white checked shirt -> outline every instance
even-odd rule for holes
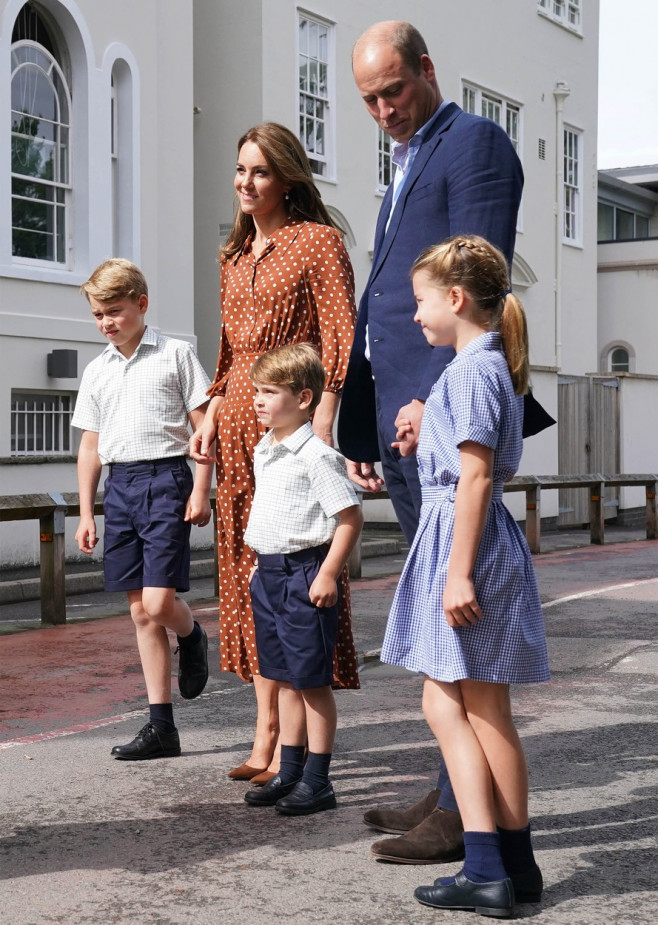
[[[306,423],[283,441],[273,445],[273,434],[269,431],[255,447],[254,464],[256,489],[244,541],[259,554],[286,554],[330,542],[338,525],[340,511],[360,503],[347,474],[344,458],[314,434],[310,423]]]
[[[162,335],[147,326],[142,339],[131,358],[126,359],[114,344],[108,344],[102,353],[84,369],[72,422],[74,427],[99,433],[98,453],[103,464],[133,462],[186,455],[188,451],[188,413],[206,402],[209,381],[191,345],[185,342]]]

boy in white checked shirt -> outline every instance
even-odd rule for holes
[[[328,774],[336,728],[336,707],[332,688],[334,647],[338,620],[337,580],[358,537],[363,522],[360,507],[342,456],[313,433],[309,419],[322,397],[325,379],[323,365],[310,344],[293,344],[273,350],[257,359],[249,372],[255,387],[254,407],[262,424],[270,429],[255,448],[254,468],[256,488],[245,540],[259,557],[250,585],[260,672],[264,677],[279,682],[279,705],[281,749],[281,771],[262,788],[245,793],[246,802],[254,806],[273,806],[284,815],[304,815],[336,807],[336,799]],[[308,757],[304,765],[304,753],[308,738]]]
[[[181,695],[188,700],[201,694],[208,679],[207,638],[185,602],[176,597],[176,592],[189,590],[190,524],[206,525],[211,517],[209,502],[210,467],[197,466],[194,481],[186,460],[190,423],[194,431],[202,422],[207,402],[208,380],[190,344],[162,336],[144,324],[149,297],[146,281],[138,267],[124,259],[110,259],[99,266],[80,290],[85,293],[98,329],[109,342],[102,354],[88,365],[83,373],[72,424],[83,430],[78,458],[80,522],[75,536],[81,551],[90,555],[98,541],[94,517],[94,501],[103,464],[110,465],[104,488],[104,563],[105,590],[126,590],[135,630],[149,701],[149,721],[129,744],[113,747],[111,755],[120,760],[139,760],[178,756],[181,752],[179,736],[174,722],[171,691],[171,654],[167,630],[177,633],[180,657],[178,679]]]

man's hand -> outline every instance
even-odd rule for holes
[[[349,478],[358,486],[367,491],[376,492],[380,491],[384,485],[384,481],[376,472],[373,463],[362,463],[356,462],[346,459],[346,465]]]
[[[397,429],[396,442],[392,443],[393,447],[399,450],[400,454],[405,457],[414,454],[417,448],[425,402],[416,399],[401,408],[394,423]]]

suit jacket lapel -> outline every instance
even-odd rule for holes
[[[406,200],[424,169],[429,159],[442,138],[443,133],[448,129],[461,110],[456,104],[452,103],[445,108],[432,128],[430,135],[422,144],[415,158],[401,191],[387,229],[386,224],[390,211],[393,183],[390,184],[378,216],[375,239],[375,248],[371,278],[375,275],[387,255],[398,228],[406,204]]]

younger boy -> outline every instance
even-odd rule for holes
[[[258,418],[270,430],[257,445],[254,460],[256,491],[244,540],[259,556],[250,587],[261,676],[279,682],[279,706],[281,749],[281,771],[262,788],[245,793],[245,801],[253,806],[273,806],[284,815],[304,815],[336,807],[335,795],[328,774],[336,728],[336,708],[332,687],[334,650],[338,619],[337,580],[362,527],[362,513],[342,456],[313,434],[309,418],[321,400],[325,379],[323,366],[315,350],[308,343],[280,347],[258,358],[249,372],[256,390],[254,405]],[[304,766],[304,753],[308,738],[308,758]]]
[[[139,268],[125,259],[110,259],[99,266],[80,290],[86,295],[98,329],[109,342],[103,353],[84,369],[72,424],[83,430],[78,458],[80,522],[75,536],[81,551],[90,555],[98,541],[94,518],[94,502],[103,463],[110,466],[104,489],[104,589],[127,591],[149,702],[149,721],[130,743],[113,747],[111,755],[119,760],[139,760],[178,756],[181,752],[178,732],[174,723],[171,690],[171,653],[166,630],[176,632],[180,651],[178,681],[181,695],[189,700],[202,693],[208,678],[207,638],[185,602],[176,597],[176,592],[189,590],[190,524],[206,525],[210,518],[209,493],[210,467],[197,466],[194,481],[187,463],[188,421],[195,430],[203,420],[209,382],[190,344],[161,335],[144,324],[148,303],[147,283]]]

